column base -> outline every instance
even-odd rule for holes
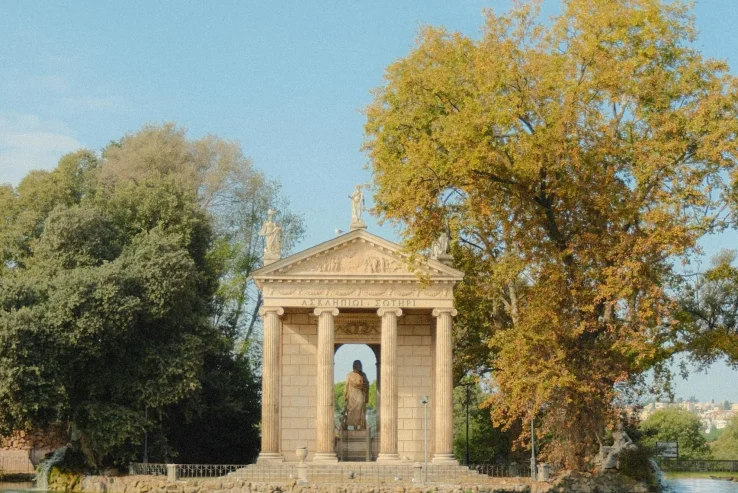
[[[313,463],[337,463],[338,461],[336,454],[333,452],[316,452],[313,458]]]
[[[431,462],[432,464],[445,465],[459,465],[458,461],[453,454],[435,454]]]
[[[281,453],[275,452],[263,452],[259,454],[257,459],[257,463],[267,463],[284,462],[284,458]]]
[[[379,453],[376,463],[391,463],[400,462],[400,457],[398,453]]]

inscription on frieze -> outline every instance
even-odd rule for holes
[[[350,299],[329,298],[325,299],[317,298],[309,298],[298,300],[298,305],[305,307],[319,307],[370,308],[393,307],[417,307],[416,300],[394,299]]]

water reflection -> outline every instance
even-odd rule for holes
[[[668,491],[671,493],[738,493],[738,483],[728,481],[697,478],[674,478],[666,481],[670,488]]]
[[[0,489],[4,493],[27,493],[33,490],[33,482],[6,482],[0,481]],[[43,492],[34,491],[34,493],[41,493]]]

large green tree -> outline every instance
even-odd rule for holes
[[[171,123],[160,125],[149,125],[110,144],[103,150],[103,164],[96,175],[101,188],[109,190],[155,176],[167,176],[196,195],[199,206],[210,214],[214,231],[213,259],[220,263],[219,283],[215,299],[214,323],[229,325],[240,333],[243,341],[252,343],[262,297],[251,279],[251,273],[262,265],[263,241],[257,234],[271,207],[278,211],[277,219],[282,225],[282,247],[284,252],[288,252],[304,232],[302,217],[290,212],[288,203],[280,192],[280,184],[270,179],[244,155],[238,143],[221,139],[210,135],[199,139],[189,139],[185,130]]]
[[[280,202],[278,190],[242,156],[236,144],[209,137],[203,141],[191,141],[175,126],[148,127],[109,146],[98,159],[93,152],[82,151],[65,156],[54,171],[33,171],[16,187],[0,188],[0,251],[2,255],[0,288],[0,433],[61,422],[69,424],[95,466],[141,458],[144,435],[149,435],[149,458],[209,462],[248,462],[258,451],[259,392],[258,369],[248,352],[256,320],[239,314],[259,303],[258,299],[248,299],[249,273],[261,263],[260,247],[254,234],[246,240],[268,208]],[[301,219],[287,214],[288,243],[301,233]],[[251,222],[240,226],[233,217],[248,208]],[[130,170],[121,176],[115,170]]]
[[[641,442],[655,448],[656,442],[678,442],[679,459],[701,459],[710,458],[710,450],[702,433],[702,427],[700,419],[697,415],[687,410],[675,408],[669,408],[656,411],[640,424],[639,429],[642,434]]]
[[[391,65],[367,112],[365,148],[374,174],[376,213],[401,226],[408,252],[421,254],[442,231],[450,231],[457,266],[468,273],[457,293],[460,314],[456,323],[457,379],[463,371],[492,372],[496,393],[490,398],[495,421],[508,427],[522,419],[526,431],[532,418],[540,421],[539,431],[551,438],[546,451],[550,458],[580,467],[596,448],[596,436],[617,419],[617,390],[640,381],[649,368],[663,376],[665,361],[681,346],[674,342],[681,319],[677,294],[680,262],[690,261],[702,236],[729,226],[729,206],[735,206],[738,147],[738,83],[724,62],[704,58],[691,45],[696,35],[686,4],[656,0],[616,0],[610,3],[566,0],[560,16],[541,24],[532,5],[519,5],[503,16],[489,11],[479,40],[438,28],[423,28],[411,53]]]

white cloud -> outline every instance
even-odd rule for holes
[[[35,115],[21,114],[0,114],[0,183],[8,182],[15,185],[30,171],[34,169],[49,169],[54,167],[62,155],[83,147],[83,144],[74,138],[70,129],[62,123],[54,120],[44,120]]]

